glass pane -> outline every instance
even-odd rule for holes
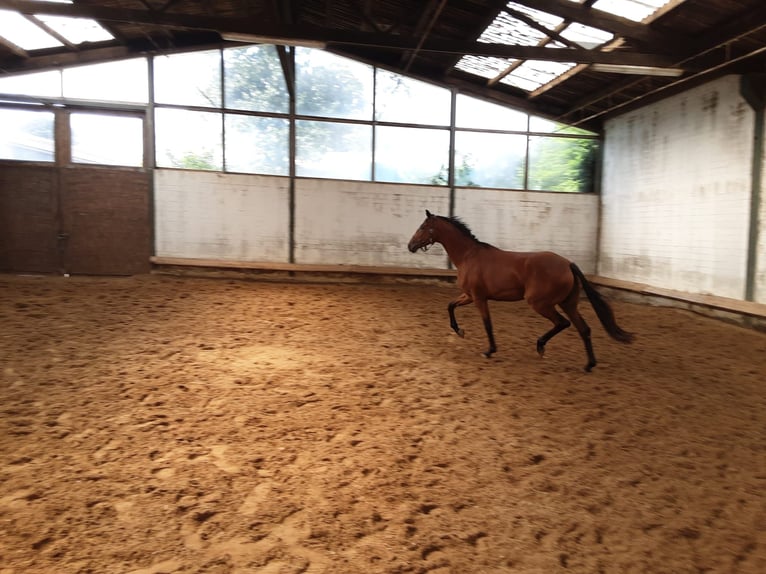
[[[372,144],[372,126],[316,121],[296,121],[297,150],[296,155],[296,174],[300,176],[363,180],[371,180]]]
[[[456,132],[455,186],[471,186],[524,189],[524,170],[527,140],[526,135],[517,135],[474,132]]]
[[[504,106],[488,102],[464,95],[458,95],[456,106],[456,127],[492,129],[511,131],[527,131],[528,114]]]
[[[373,87],[374,83],[373,67],[322,51],[303,48],[298,48],[296,52],[296,110],[298,114],[316,116],[350,119],[372,120]]]
[[[155,113],[155,132],[156,162],[159,167],[169,167],[204,170],[222,170],[222,123],[221,114],[170,109],[157,109]]]
[[[48,71],[0,78],[0,93],[47,97],[61,97],[61,75],[59,71]]]
[[[381,121],[438,125],[450,125],[451,97],[449,90],[383,70],[377,68],[376,83],[376,95],[375,114],[376,120]]]
[[[564,138],[534,136],[530,138],[528,185],[528,189],[547,191],[588,192],[593,191],[594,169],[599,141],[592,139]]]
[[[273,175],[289,175],[289,121],[285,119],[244,116],[232,114],[225,114],[225,140],[226,170],[232,172],[255,173]]]
[[[270,45],[258,45],[224,50],[225,108],[266,112],[289,113],[289,98],[280,61],[275,47]]]
[[[154,81],[155,101],[159,103],[167,103],[181,105],[212,107],[221,107],[220,56],[220,51],[198,52],[154,57]]]
[[[449,150],[449,132],[445,130],[377,126],[376,134],[375,180],[379,181],[446,185]]]
[[[560,133],[578,135],[596,135],[595,133],[590,131],[560,123],[555,121],[540,117],[534,116],[530,116],[530,132],[547,133]]]
[[[71,113],[70,122],[72,137],[71,154],[73,163],[83,163],[128,166],[135,166],[139,167],[143,165],[143,119],[138,117],[120,116],[90,113]]]
[[[0,109],[0,158],[4,159],[34,161],[54,161],[54,113],[47,111],[29,111],[10,109]]]
[[[144,103],[148,103],[148,71],[147,62],[145,58],[127,60],[69,68],[63,69],[63,87],[64,97],[93,100]]]

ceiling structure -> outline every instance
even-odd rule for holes
[[[566,123],[599,131],[605,119],[724,74],[766,74],[766,1],[757,0],[424,0],[417,2],[399,0],[0,0],[0,76],[172,51],[205,48],[228,43],[263,43],[317,47],[424,79]]]

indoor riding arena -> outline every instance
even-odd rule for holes
[[[13,29],[0,27],[0,529],[0,574],[760,574],[766,572],[766,204],[763,200],[766,91],[766,12],[757,0],[625,0],[624,5],[567,1],[380,3],[341,1],[168,3],[109,2],[0,3]],[[69,39],[57,19],[88,21],[88,41]],[[28,24],[57,43],[28,46],[14,35]]]

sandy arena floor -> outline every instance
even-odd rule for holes
[[[619,323],[638,337],[630,347],[609,340],[587,305],[581,306],[593,329],[598,366],[585,375],[582,344],[573,328],[550,341],[544,361],[535,354],[535,339],[549,326],[522,303],[492,303],[499,353],[490,361],[480,356],[487,344],[477,312],[471,307],[457,310],[467,338],[460,339],[449,330],[446,305],[457,292],[451,285],[290,283],[150,276],[131,278],[37,278],[0,275],[0,574],[171,574],[576,573],[754,573],[766,573],[766,335],[676,310],[614,303]]]

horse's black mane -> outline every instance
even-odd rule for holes
[[[468,226],[459,217],[455,216],[445,217],[447,216],[438,216],[449,223],[450,223],[462,233],[462,234],[479,243],[484,244],[485,242],[479,240],[474,234]]]

